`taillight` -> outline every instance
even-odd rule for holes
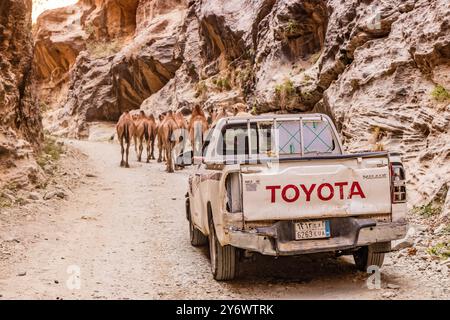
[[[398,163],[391,163],[390,167],[391,169],[391,195],[392,203],[402,203],[406,202],[406,188],[405,171],[402,164]]]

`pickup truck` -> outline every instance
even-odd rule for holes
[[[364,270],[373,265],[381,267],[385,254],[391,250],[391,240],[403,238],[406,233],[406,197],[405,172],[399,154],[384,152],[344,153],[337,131],[331,119],[323,114],[303,114],[299,115],[266,115],[223,118],[210,130],[203,146],[202,155],[193,158],[199,161],[189,178],[189,189],[186,195],[186,213],[189,224],[191,245],[198,246],[209,244],[212,274],[216,280],[232,280],[236,275],[240,257],[255,253],[274,256],[298,255],[321,252],[333,252],[339,255],[353,255],[357,268]]]

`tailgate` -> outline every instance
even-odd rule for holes
[[[281,163],[277,169],[264,169],[256,173],[242,173],[243,189],[243,205],[244,217],[245,221],[270,220],[277,220],[330,217],[337,216],[352,216],[391,213],[390,177],[387,157],[383,158],[319,160],[289,163]]]

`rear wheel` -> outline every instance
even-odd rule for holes
[[[209,246],[211,262],[211,269],[215,280],[221,281],[230,280],[234,279],[237,273],[238,256],[238,250],[234,247],[230,245],[221,246],[217,238],[215,230],[214,225],[211,218],[209,220]]]
[[[386,243],[378,243],[371,245],[359,248],[353,255],[357,268],[362,271],[367,271],[368,267],[373,265],[381,268],[384,262],[385,252],[390,251],[390,242]]]
[[[201,231],[196,228],[192,222],[191,212],[190,211],[189,198],[187,198],[186,201],[186,212],[189,223],[189,225],[190,241],[192,246],[202,246],[207,244],[208,240],[208,239]]]

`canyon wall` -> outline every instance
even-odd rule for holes
[[[206,108],[245,102],[253,113],[276,112],[324,112],[333,117],[341,133],[348,151],[381,149],[402,152],[407,167],[411,205],[426,203],[449,184],[450,128],[450,3],[446,0],[406,0],[378,1],[336,0],[218,0],[175,1],[149,0],[131,1],[109,0],[82,0],[77,5],[44,13],[39,19],[35,31],[36,52],[34,58],[41,99],[49,109],[46,116],[46,127],[54,133],[76,137],[87,137],[91,121],[115,120],[122,111],[140,108],[148,112],[157,113],[170,109],[189,108],[198,102]]]
[[[36,103],[33,95],[32,66],[33,51],[31,31],[31,0],[1,0],[0,5],[0,187],[6,184],[26,185],[31,180],[35,180],[39,170],[33,159],[42,137],[42,128],[38,105]]]
[[[161,1],[161,8],[149,0],[150,7],[145,1],[129,0],[117,0],[97,1],[83,0],[72,6],[47,11],[38,18],[35,29],[35,42],[36,50],[34,61],[41,102],[49,112],[45,120],[46,127],[53,133],[79,138],[88,135],[88,122],[106,120],[115,121],[123,111],[139,108],[144,99],[160,90],[172,77],[181,64],[177,39],[181,31],[186,6],[181,1],[174,1],[167,11],[168,2]]]

